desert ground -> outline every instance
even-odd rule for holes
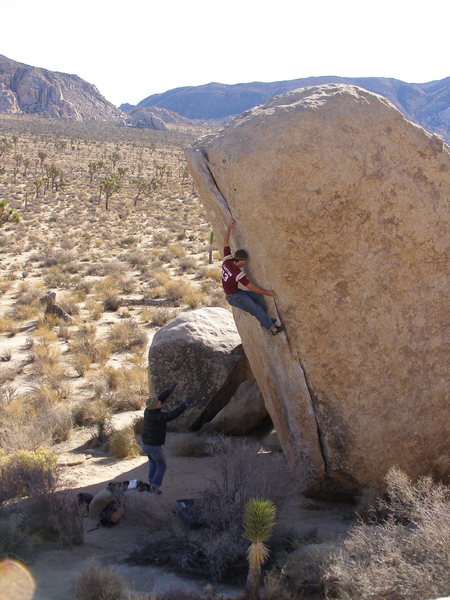
[[[231,467],[241,464],[232,474],[238,494],[248,485],[237,477],[247,456],[259,477],[254,489],[273,491],[277,501],[277,517],[270,544],[272,556],[266,570],[265,599],[324,598],[321,580],[322,559],[347,535],[355,519],[355,506],[311,500],[303,495],[301,485],[291,481],[271,428],[245,439],[212,440],[193,432],[168,435],[167,450],[169,466],[160,496],[138,491],[126,492],[124,516],[116,526],[104,529],[80,514],[75,503],[78,492],[96,493],[112,481],[147,480],[147,458],[140,454],[138,428],[148,390],[147,355],[154,333],[181,312],[204,306],[226,306],[220,287],[220,263],[215,239],[186,167],[182,146],[212,129],[205,126],[177,128],[164,132],[0,115],[0,197],[21,214],[20,222],[9,222],[0,227],[0,461],[2,472],[0,500],[0,556],[16,557],[26,564],[36,582],[35,600],[90,600],[100,595],[77,595],[72,585],[86,567],[113,568],[128,589],[122,594],[101,596],[116,599],[242,598],[245,577],[240,573],[214,578],[210,573],[223,574],[227,567],[212,561],[215,571],[200,573],[173,567],[171,563],[136,559],[146,544],[161,545],[170,539],[193,546],[202,542],[203,530],[193,533],[174,512],[178,499],[220,498]],[[51,290],[67,318],[46,314],[40,299]],[[38,506],[45,506],[38,526],[33,522]],[[217,555],[229,549],[219,535]],[[236,504],[235,522],[241,523],[240,504]],[[280,578],[288,578],[288,588],[280,585]],[[242,551],[242,540],[232,539]]]

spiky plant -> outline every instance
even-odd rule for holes
[[[262,566],[269,556],[269,549],[264,543],[270,538],[275,523],[276,509],[274,504],[271,500],[262,498],[252,498],[245,504],[243,522],[244,532],[244,537],[251,542],[248,552],[249,569],[246,586],[246,596],[247,600],[257,600],[261,581],[261,574]]]

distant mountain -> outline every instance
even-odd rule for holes
[[[67,118],[79,121],[94,120],[115,123],[125,123],[125,116],[123,112],[105,99],[99,92],[96,87],[88,83],[76,75],[65,74],[31,66],[17,62],[0,55],[0,113],[30,113],[52,118]]]
[[[147,97],[136,106],[122,105],[123,110],[153,106],[161,107],[173,111],[190,119],[213,120],[227,121],[233,116],[257,105],[262,104],[273,97],[296,88],[329,83],[346,83],[358,86],[386,97],[410,120],[419,124],[428,130],[438,133],[450,143],[450,77],[437,81],[419,84],[404,82],[396,79],[371,77],[367,78],[349,78],[333,76],[323,76],[268,83],[256,82],[231,85],[216,83],[192,87],[181,87]]]

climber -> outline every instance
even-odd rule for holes
[[[274,291],[263,289],[250,282],[241,268],[247,263],[248,255],[246,251],[242,249],[238,249],[233,255],[229,246],[231,231],[236,224],[234,218],[228,223],[226,234],[224,240],[224,255],[222,267],[222,283],[226,298],[229,304],[254,316],[264,328],[271,331],[272,335],[276,335],[284,330],[284,326],[281,324],[277,325],[277,320],[267,315],[263,295],[270,296],[275,296]],[[242,290],[238,287],[238,283],[244,285],[249,290]]]

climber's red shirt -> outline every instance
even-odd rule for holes
[[[233,255],[229,246],[224,246],[224,258],[222,266],[222,283],[225,294],[229,295],[239,291],[238,282],[245,286],[246,286],[250,283],[243,271],[231,260]]]

